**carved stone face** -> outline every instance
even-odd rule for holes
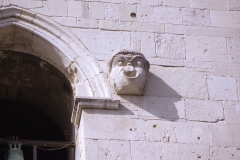
[[[115,89],[117,94],[124,94],[139,95],[143,95],[144,93],[144,86],[146,82],[148,70],[149,70],[149,64],[147,60],[140,54],[139,54],[128,52],[128,55],[126,52],[122,52],[125,54],[117,54],[112,61],[111,66],[110,76]]]

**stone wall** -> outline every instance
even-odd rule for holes
[[[76,160],[85,159],[89,160],[102,159],[127,159],[138,160],[143,159],[184,160],[205,159],[217,160],[240,159],[240,142],[239,137],[240,125],[239,82],[240,68],[240,13],[240,1],[236,0],[114,0],[93,0],[75,1],[53,0],[36,1],[30,0],[0,0],[1,7],[5,7],[11,5],[18,6],[49,17],[74,34],[88,49],[94,55],[106,76],[108,72],[107,64],[113,54],[120,50],[133,50],[143,53],[150,63],[150,71],[144,96],[114,96],[122,99],[118,110],[83,109],[80,127],[77,133],[77,139]]]

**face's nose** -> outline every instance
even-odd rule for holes
[[[128,66],[132,66],[132,65],[131,61],[128,61],[127,64]]]

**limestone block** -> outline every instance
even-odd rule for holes
[[[144,32],[146,33],[141,33],[141,54],[142,52],[145,56],[145,57],[149,58],[147,57],[156,57],[155,50],[155,38],[154,33],[150,33]]]
[[[136,132],[136,140],[142,140],[160,142],[176,142],[176,139],[174,123],[169,121],[150,120],[138,119],[136,120],[135,121],[135,127],[133,128],[133,132]]]
[[[119,19],[118,6],[117,4],[108,3],[104,3],[105,11],[105,19],[108,20],[117,20]]]
[[[163,160],[177,160],[178,158],[177,144],[175,143],[162,143],[162,154]]]
[[[180,59],[181,60],[177,59],[179,60],[173,59],[157,58],[148,58],[149,61],[151,65],[165,66],[168,67],[172,66],[173,67],[183,67],[184,65],[184,60]]]
[[[160,6],[158,5],[162,4],[162,0],[131,0],[129,1],[128,2],[128,3],[133,4],[140,4],[141,6],[141,4],[145,5],[156,6]]]
[[[228,77],[212,76],[208,76],[207,80],[208,84],[208,90],[210,99],[217,100],[229,100],[238,101],[237,88],[236,79],[232,77]]]
[[[89,3],[84,1],[82,1],[82,14],[83,18],[84,18],[88,19],[89,17]]]
[[[199,36],[188,36],[184,39],[186,39],[186,59],[189,61],[195,60],[196,61],[201,61],[220,62],[227,62],[228,60],[227,50],[226,45],[226,39],[222,37],[217,37]]]
[[[155,38],[156,44],[156,55],[159,57],[163,58],[178,59],[184,59],[185,57],[185,41],[183,36],[182,35],[164,34],[157,34]]]
[[[240,68],[240,64],[234,63],[214,63],[214,73],[215,75],[228,76],[239,76]]]
[[[239,134],[240,126],[238,125],[219,125],[215,124],[217,125],[211,125],[210,128],[212,140],[212,145],[221,145],[230,147],[231,146],[238,146],[238,148],[240,143]]]
[[[138,17],[140,15],[136,15],[137,10],[137,9],[136,5],[132,5],[120,4],[119,7],[119,20],[122,21],[135,21],[137,20],[136,16]],[[130,15],[135,13],[135,16],[133,14],[132,16]]]
[[[95,19],[104,19],[104,4],[100,2],[89,2],[89,17]]]
[[[130,50],[131,48],[130,37],[130,33],[124,32],[114,32],[104,31],[84,30],[80,30],[82,31],[77,31],[75,34],[86,46],[91,52],[98,54],[112,54],[119,50],[126,49],[126,50]]]
[[[182,11],[183,20],[183,24],[186,25],[195,25],[206,26],[210,26],[210,19],[209,10],[190,9],[185,9],[185,7]]]
[[[184,61],[185,66],[191,68],[199,68],[208,69],[212,69],[213,67],[213,63],[211,62],[206,62],[192,61]]]
[[[215,11],[213,10],[211,11],[210,12],[211,26],[228,27],[240,27],[240,21],[239,16],[240,18],[240,12],[236,11]]]
[[[67,1],[68,11],[68,16],[75,17],[82,17],[82,5],[81,1]]]
[[[98,155],[99,153],[98,159],[105,160],[111,160],[115,159],[124,160],[131,159],[131,150],[130,146],[129,141],[111,140],[98,140]],[[92,158],[88,159],[91,160]],[[91,156],[91,151],[90,154]]]
[[[22,1],[14,0],[1,0],[0,2],[3,2],[1,3],[4,7],[5,6],[13,5],[21,7],[28,9],[38,8],[43,7],[43,2],[41,1],[37,1],[21,0]]]
[[[149,32],[163,33],[164,31],[164,25],[162,24],[148,23],[132,22],[128,22],[106,21],[102,21],[100,20],[99,24],[99,28],[103,30],[110,30],[114,31],[118,30],[125,31],[132,31]]]
[[[240,1],[238,0],[227,0],[227,10],[234,11],[240,11]]]
[[[39,8],[33,8],[28,10],[35,12],[36,13],[38,13],[43,15],[50,16],[51,15],[51,11],[49,6],[50,4],[50,2],[48,1],[43,1],[42,4],[43,2],[43,7]]]
[[[182,24],[182,13],[180,8],[166,7],[156,7],[154,8],[155,22],[158,23],[165,23],[178,24]]]
[[[240,38],[228,38],[228,49],[230,56],[230,61],[235,63],[239,63],[240,61]]]
[[[78,18],[77,19],[77,27],[84,28],[98,28],[98,24],[99,25],[97,20],[93,19]]]
[[[163,0],[163,5],[166,6],[181,7],[183,7],[188,8],[190,4],[190,0]]]
[[[184,34],[185,32],[185,26],[183,25],[179,25],[169,24],[165,24],[165,31],[166,33],[179,34]]]
[[[186,114],[186,119],[189,120],[195,121],[210,122],[217,122],[223,120],[224,120],[223,109],[222,103],[218,101],[202,100],[194,100],[188,99],[190,100],[185,100]]]
[[[155,142],[137,141],[130,141],[131,151],[131,159],[136,160],[148,160],[152,159],[156,160],[162,157],[161,148],[161,142]]]
[[[209,159],[209,146],[193,144],[189,145],[191,144],[179,144],[177,145],[178,147],[178,160],[197,160],[202,159],[206,160]]]
[[[211,159],[216,160],[236,160],[240,159],[240,151],[239,149],[235,147],[219,146],[213,146],[211,147],[210,148],[210,155]]]
[[[225,101],[223,107],[224,105],[224,107],[225,123],[228,124],[238,124],[239,126],[240,122],[240,104],[239,102],[227,101]]]
[[[138,22],[154,22],[154,8],[150,6],[144,5],[138,5],[137,8],[137,18]]]
[[[178,98],[185,97],[183,98],[188,98],[205,99],[206,97],[206,84],[204,75],[201,73],[197,73],[196,75],[196,72],[191,70],[180,68],[175,68],[167,67],[167,68],[156,66],[151,66],[151,67],[147,83],[145,95],[154,96],[167,97]]]
[[[13,34],[15,29],[12,27],[5,27],[7,28],[2,28],[0,31],[0,36],[1,34],[0,41],[0,47],[6,46],[5,45],[13,42],[14,40],[14,34]]]
[[[51,15],[54,16],[66,16],[68,15],[67,10],[68,10],[66,1],[64,0],[52,0],[50,1],[50,5]]]
[[[137,105],[139,107],[138,112],[140,117],[148,119],[150,118],[155,119],[159,119],[157,118],[168,120],[172,120],[185,119],[185,113],[184,102],[182,99],[178,98],[169,98],[150,96],[146,96],[142,97],[137,97],[132,99],[133,103]]]
[[[178,122],[176,125],[176,134],[177,142],[180,143],[196,144],[209,145],[211,144],[211,133],[209,129],[209,125],[207,123],[195,122],[187,122],[189,123],[183,122]]]
[[[136,51],[137,52],[141,52],[141,44],[142,40],[141,42],[142,33],[137,32],[133,32],[132,34],[131,32],[131,46],[132,50]],[[155,44],[151,44],[154,45],[155,48]],[[143,51],[142,53],[144,53]]]
[[[82,159],[86,158],[84,159],[87,160],[92,160],[96,159],[97,160],[101,152],[98,147],[99,140],[88,139],[84,139],[84,136],[82,142],[79,142],[81,143],[77,145],[81,146],[79,145],[84,145],[82,149],[81,147],[82,151]]]
[[[225,10],[226,8],[226,1],[224,0],[210,0],[206,1],[198,0],[190,0],[190,7],[193,8],[207,9],[216,10]]]
[[[112,118],[108,118],[94,117],[96,118],[82,116],[81,122],[82,120],[83,122],[84,128],[85,138],[96,139],[104,139],[126,140],[136,140],[135,121],[131,119],[116,119],[115,116],[110,117]],[[140,140],[143,140],[143,137],[141,137],[142,139],[137,138]]]

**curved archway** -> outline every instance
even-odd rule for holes
[[[109,81],[108,80],[100,68],[97,62],[83,44],[72,35],[67,32],[57,24],[46,17],[34,13],[17,7],[8,7],[0,10],[0,45],[0,49],[4,49],[18,51],[35,55],[55,66],[64,73],[71,83],[75,94],[75,96],[101,97],[105,97],[109,98],[112,97],[112,93]]]

